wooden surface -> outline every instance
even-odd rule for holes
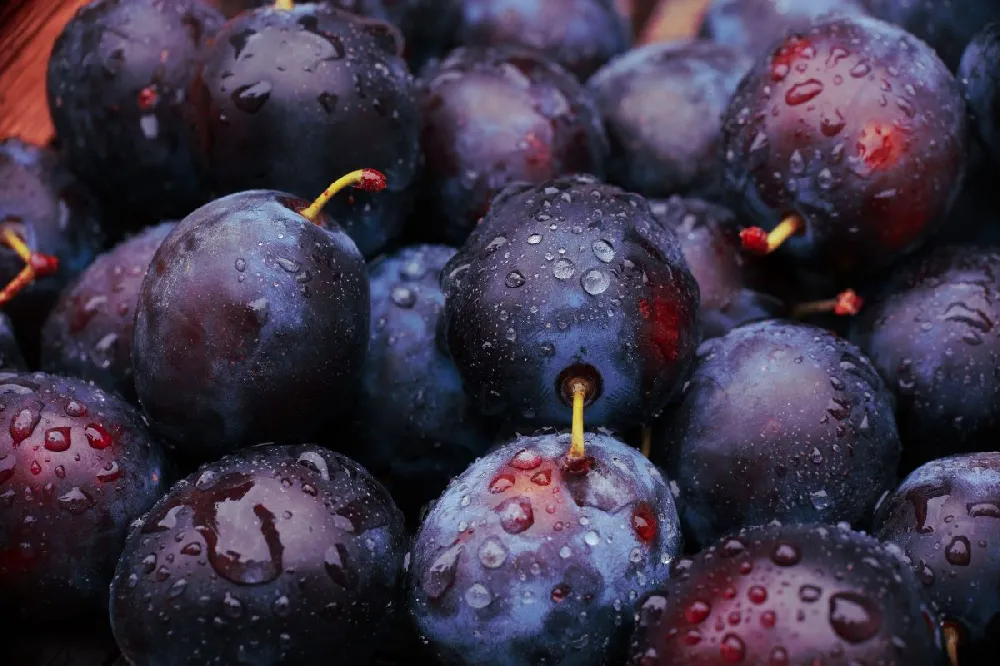
[[[47,143],[53,136],[45,96],[45,74],[49,52],[62,27],[87,0],[0,0],[0,76],[0,139],[15,136],[34,143]],[[660,41],[688,36],[695,33],[707,0],[617,0],[625,10],[637,9],[639,15],[649,15],[650,19],[640,33],[640,42]]]

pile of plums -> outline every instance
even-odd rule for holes
[[[13,630],[4,651],[14,666],[188,666],[439,663],[459,666],[994,665],[1000,641],[1000,244],[1000,45],[1000,2],[715,0],[696,39],[634,46],[630,25],[613,0],[339,0],[323,3],[95,0],[79,10],[54,44],[46,86],[57,137],[51,146],[0,142],[0,623]]]

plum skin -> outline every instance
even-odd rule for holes
[[[894,417],[892,394],[874,368],[855,345],[815,326],[772,320],[745,325],[701,345],[698,361],[680,398],[663,414],[654,431],[653,459],[677,482],[683,527],[703,547],[728,531],[772,521],[803,523],[848,521],[864,527],[881,495],[894,486],[902,448]]]
[[[292,442],[314,436],[350,409],[367,349],[370,305],[368,277],[361,254],[345,232],[321,215],[317,226],[296,212],[308,203],[277,191],[255,191],[233,194],[205,205],[180,222],[160,245],[143,282],[138,304],[132,350],[137,394],[148,416],[169,447],[183,457],[203,461],[261,441]]]
[[[407,587],[410,609],[423,635],[446,663],[511,666],[544,663],[610,664],[630,630],[632,605],[637,595],[664,582],[671,560],[680,553],[681,541],[674,504],[666,481],[657,469],[636,450],[603,433],[586,433],[586,452],[592,459],[588,473],[576,477],[563,469],[570,436],[549,433],[531,437],[520,436],[492,450],[457,477],[428,513],[412,545]]]
[[[35,621],[90,617],[107,603],[108,585],[131,522],[142,515],[165,490],[170,470],[161,447],[152,436],[138,411],[120,398],[82,381],[38,373],[1,373],[0,378],[0,411],[5,417],[5,427],[0,428],[0,587],[5,591],[0,601],[0,614],[15,620]]]
[[[402,516],[386,491],[366,470],[349,458],[315,445],[260,445],[207,464],[175,485],[130,532],[111,587],[110,609],[114,634],[128,661],[145,666],[200,666],[209,662],[255,664],[313,664],[318,655],[337,653],[347,663],[367,663],[389,627],[406,545]]]

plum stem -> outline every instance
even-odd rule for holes
[[[57,271],[59,263],[56,257],[33,252],[27,246],[17,233],[8,228],[3,230],[0,234],[0,242],[10,247],[25,264],[23,268],[0,292],[0,307],[10,301],[14,296],[32,283],[35,279],[52,275]]]
[[[274,8],[278,10],[290,10],[294,9],[294,4],[293,0],[275,0]]]
[[[652,435],[652,428],[649,426],[643,426],[641,432],[641,441],[640,450],[643,456],[648,459],[651,455]]]
[[[946,649],[950,662],[954,666],[959,666],[958,650],[961,642],[961,633],[958,627],[954,623],[947,622],[943,624],[942,630],[944,635]]]
[[[585,381],[576,381],[571,384],[573,395],[573,408],[571,438],[571,447],[569,452],[567,458],[571,460],[581,460],[585,458],[584,434],[584,405],[587,392],[587,386]]]
[[[302,216],[315,223],[323,207],[339,192],[349,186],[368,191],[375,192],[385,189],[386,185],[386,178],[383,173],[374,169],[365,168],[351,172],[335,181],[306,208],[299,211]]]
[[[831,299],[797,304],[792,312],[792,318],[800,318],[811,314],[832,313],[838,316],[855,316],[863,309],[864,301],[853,289],[847,289]]]
[[[804,221],[798,215],[788,215],[770,232],[765,232],[761,227],[751,227],[741,230],[740,235],[741,243],[744,249],[755,254],[765,255],[773,252],[783,245],[792,236],[802,232],[804,228]]]

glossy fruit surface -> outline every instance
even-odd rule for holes
[[[956,245],[937,249],[906,264],[870,298],[863,314],[853,323],[851,337],[869,356],[896,395],[897,416],[907,461],[912,465],[959,452],[996,449],[1000,430],[1000,377],[995,370],[1000,364],[1000,283],[1000,253],[994,248]]]
[[[880,496],[895,486],[901,445],[894,418],[892,395],[870,363],[854,345],[818,327],[774,320],[743,326],[700,346],[698,361],[677,406],[665,411],[654,437],[653,458],[677,484],[684,527],[702,547],[732,530],[777,521],[789,523],[833,523],[844,521],[865,527]]]
[[[314,663],[318,655],[334,655],[344,663],[367,663],[388,627],[405,548],[402,517],[385,490],[360,465],[341,455],[314,445],[255,447],[207,465],[174,486],[131,532],[111,586],[112,627],[125,657],[135,664],[200,666],[210,663],[262,665]]]
[[[39,331],[62,288],[83,271],[103,248],[105,237],[97,204],[89,192],[65,169],[54,150],[23,143],[15,138],[0,142],[0,223],[9,226],[21,236],[31,250],[56,257],[59,262],[58,272],[27,287],[3,308],[11,319],[27,358],[37,358]],[[24,262],[10,249],[4,246],[0,248],[0,284],[5,285],[22,270]]]
[[[142,515],[166,488],[163,452],[134,408],[118,398],[80,380],[35,373],[0,373],[0,412],[5,422],[0,431],[0,587],[4,592],[0,600],[0,615],[11,620],[51,623],[67,622],[75,616],[92,617],[106,607],[109,583],[130,522]]]
[[[344,173],[369,166],[387,174],[388,190],[375,195],[359,191],[330,203],[326,212],[346,230],[365,255],[371,257],[398,234],[409,205],[408,189],[415,180],[419,154],[419,122],[412,78],[397,51],[401,44],[396,30],[389,24],[356,16],[322,4],[298,4],[292,11],[266,7],[242,14],[225,25],[206,55],[200,77],[192,89],[194,118],[200,137],[200,151],[219,193],[270,187],[306,198],[314,197]]]
[[[486,211],[495,193],[515,181],[540,182],[563,174],[580,172],[603,175],[608,147],[600,115],[590,93],[570,74],[541,56],[522,48],[472,48],[459,48],[441,62],[428,68],[421,83],[422,139],[425,161],[415,235],[461,246]]]
[[[466,388],[481,414],[503,416],[517,424],[569,425],[570,379],[585,379],[591,386],[587,409],[587,425],[648,423],[678,388],[691,361],[698,338],[698,287],[686,264],[674,232],[656,222],[645,199],[587,176],[567,176],[534,186],[514,185],[502,192],[466,244],[444,269],[443,286],[447,297],[445,320],[448,344]]]
[[[150,221],[184,216],[206,200],[206,192],[192,153],[190,132],[183,110],[204,49],[224,21],[222,15],[200,0],[98,0],[83,7],[65,27],[53,49],[48,68],[47,89],[50,113],[72,169],[100,195],[109,209],[121,210],[120,218],[133,228]]]
[[[994,163],[1000,163],[1000,23],[991,23],[978,32],[965,49],[956,75],[972,118],[974,131],[989,153]]]
[[[912,567],[926,592],[938,607],[945,622],[959,626],[962,648],[958,663],[973,666],[991,664],[1000,643],[997,632],[1000,627],[1000,557],[1000,452],[987,452],[943,458],[929,463],[915,470],[880,508],[876,518],[876,537],[899,545],[912,563]]]
[[[765,283],[762,262],[746,254],[741,247],[734,214],[725,207],[695,198],[673,197],[667,200],[650,202],[651,210],[658,221],[674,231],[683,251],[687,264],[699,284],[701,330],[703,338],[717,337],[742,324],[772,318],[785,313],[785,305],[778,299],[755,288]]]
[[[678,194],[718,194],[721,178],[720,146],[721,140],[721,115],[751,61],[734,49],[702,40],[659,43],[637,48],[615,59],[596,73],[588,82],[588,88],[595,94],[611,140],[612,151],[608,177],[611,182],[649,197],[666,197]]]
[[[938,52],[951,69],[956,67],[967,44],[986,23],[1000,19],[1000,0],[865,0],[872,14],[879,18],[896,24],[927,43]]]
[[[779,249],[805,270],[854,282],[922,243],[938,230],[959,191],[965,170],[967,146],[965,110],[956,81],[933,52],[925,45],[896,27],[873,19],[827,21],[792,35],[760,59],[741,84],[728,109],[724,125],[725,175],[727,190],[746,217],[769,231],[788,215],[798,215],[804,223],[804,230],[790,239]]]
[[[638,451],[605,434],[586,434],[587,465],[582,469],[566,467],[570,437],[553,433],[514,439],[481,458],[453,482],[429,512],[415,540],[410,561],[408,588],[410,608],[422,634],[446,663],[475,665],[611,664],[628,635],[632,622],[632,607],[638,595],[665,582],[670,561],[679,554],[680,542],[676,511],[665,479]]]
[[[763,526],[725,537],[692,558],[674,561],[670,583],[640,601],[637,611],[638,627],[631,643],[631,666],[724,666],[728,664],[764,664],[771,666],[831,664],[892,664],[912,666],[942,666],[947,664],[932,608],[913,575],[897,552],[866,536],[839,526]]]
[[[700,33],[716,42],[742,51],[753,58],[765,53],[790,32],[804,30],[821,17],[854,17],[868,15],[862,0],[728,0],[713,0],[708,7]]]
[[[368,277],[361,255],[347,235],[322,214],[319,219],[325,229],[297,213],[309,203],[275,191],[253,191],[226,196],[199,209],[180,222],[158,248],[140,290],[132,351],[137,395],[155,427],[179,455],[197,460],[211,459],[235,449],[265,441],[289,442],[316,435],[334,437],[324,429],[349,411],[359,381],[368,339],[369,313]]]
[[[356,445],[348,452],[385,483],[413,526],[419,513],[424,504],[438,497],[450,481],[493,444],[497,428],[475,412],[462,387],[461,379],[448,353],[441,326],[445,298],[440,286],[441,269],[456,250],[442,246],[411,246],[377,260],[370,265],[371,300],[371,333],[356,415]]]
[[[145,230],[98,257],[61,295],[42,330],[42,368],[47,372],[77,377],[93,382],[107,391],[116,393],[134,402],[135,398],[131,352],[136,307],[142,282],[156,249],[174,227],[174,223],[165,223]]]
[[[632,41],[628,22],[612,0],[466,0],[461,5],[461,16],[457,31],[457,43],[464,45],[498,45],[507,44],[523,46],[539,51],[584,80],[614,56],[628,49]]]

